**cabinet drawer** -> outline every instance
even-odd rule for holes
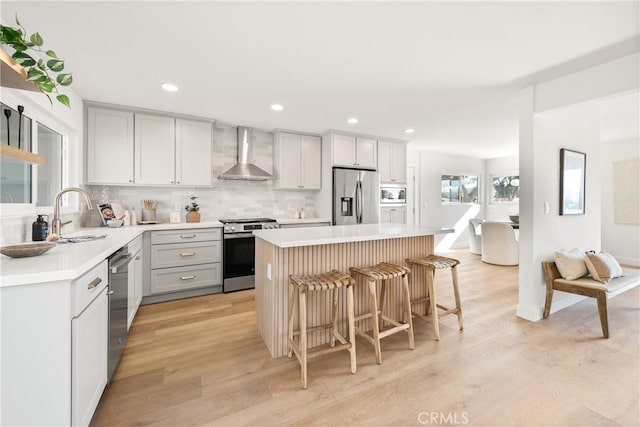
[[[219,285],[222,283],[222,268],[220,263],[214,263],[212,264],[204,264],[195,266],[179,267],[152,270],[151,275],[151,294],[158,294],[168,292],[185,290],[210,286]]]
[[[151,248],[151,269],[183,266],[217,262],[221,261],[221,241],[209,241],[200,243],[179,243],[159,245],[153,245]]]
[[[77,279],[72,282],[71,292],[73,315],[74,317],[80,314],[99,293],[104,290],[108,283],[108,262],[105,260]]]
[[[221,240],[222,232],[221,228],[208,228],[206,229],[183,229],[177,230],[155,231],[151,232],[151,244],[183,243],[190,242],[210,241],[215,240]]]
[[[135,255],[138,251],[142,249],[142,236],[139,236],[134,239],[128,243],[128,249],[130,253]]]

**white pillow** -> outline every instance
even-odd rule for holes
[[[556,266],[563,279],[570,280],[575,280],[585,276],[589,273],[583,252],[576,248],[575,248],[570,251],[555,251],[555,260]]]
[[[585,260],[587,268],[593,279],[602,283],[606,283],[613,278],[622,276],[622,268],[614,257],[608,253],[604,251],[597,253],[590,251],[585,253]]]

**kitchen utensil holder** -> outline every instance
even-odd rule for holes
[[[142,221],[155,221],[156,219],[156,209],[154,208],[142,208]]]

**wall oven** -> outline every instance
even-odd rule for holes
[[[253,218],[249,219],[224,219],[218,220],[224,224],[223,235],[223,293],[247,289],[253,289],[255,286],[254,282],[255,272],[255,238],[253,235],[253,230],[278,228],[278,224],[275,220],[267,218]]]
[[[394,185],[395,186],[387,186],[381,185],[380,190],[380,202],[382,205],[399,204],[406,204],[406,187]]]

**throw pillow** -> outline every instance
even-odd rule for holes
[[[555,261],[557,269],[562,277],[567,280],[574,280],[586,276],[589,272],[586,265],[583,253],[579,249],[575,248],[570,251],[555,251]]]
[[[606,283],[613,278],[622,276],[622,268],[614,257],[608,253],[604,251],[597,253],[593,251],[587,251],[585,257],[585,262],[589,272],[594,280],[596,280],[602,283]]]

